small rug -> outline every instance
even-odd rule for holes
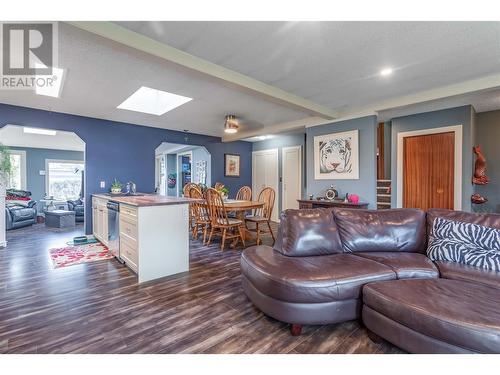
[[[66,267],[78,264],[104,260],[113,258],[112,254],[107,247],[100,243],[89,244],[76,246],[69,246],[61,248],[54,248],[49,250],[49,252],[54,268]]]

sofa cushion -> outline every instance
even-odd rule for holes
[[[331,209],[323,209],[291,209],[285,210],[281,213],[280,224],[276,242],[274,246],[275,250],[287,256],[301,256],[324,255],[338,253],[342,253],[342,246],[337,227]]]
[[[480,284],[487,285],[491,287],[500,288],[500,272],[493,271],[482,268],[475,267],[453,262],[443,261],[437,261],[436,264],[442,278],[467,281]]]
[[[27,220],[32,219],[35,217],[36,211],[32,208],[14,207],[10,207],[12,208],[9,208],[12,218],[13,222],[15,222]]]
[[[500,309],[498,303],[500,299],[500,290],[478,284],[455,280],[443,279],[432,279],[418,280],[414,279],[374,283],[367,285],[363,288],[363,301],[366,306],[394,321],[424,335],[476,352],[500,353]]]
[[[362,286],[368,282],[397,279],[395,273],[388,267],[368,259],[349,254],[337,254],[321,256],[301,257],[288,257],[274,250],[268,246],[254,246],[243,251],[241,258],[241,269],[244,276],[262,293],[273,298],[283,301],[302,303],[313,303],[328,302],[352,299],[356,299],[360,297]]]
[[[392,251],[409,252],[417,252],[424,253],[426,249],[426,239],[425,214],[422,210],[412,209],[370,210],[366,210],[335,208],[334,215],[339,231],[343,246],[343,252],[388,252]]]
[[[466,264],[472,266],[485,268],[491,270],[500,272],[500,229],[491,228],[480,225],[455,221],[437,217],[434,221],[432,233],[429,239],[429,245],[427,251],[428,256],[433,260],[449,261]]]
[[[396,274],[398,279],[417,278],[438,278],[439,274],[438,270],[431,260],[423,254],[417,253],[393,252],[370,252],[368,253],[356,253],[356,255],[381,263],[391,268]]]
[[[469,212],[458,211],[443,209],[429,209],[427,212],[427,231],[429,235],[432,235],[432,229],[434,221],[437,217],[445,218],[445,219],[481,225],[492,228],[500,229],[500,214],[471,213]]]

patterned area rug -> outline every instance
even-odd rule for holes
[[[112,254],[107,247],[100,243],[95,243],[91,244],[74,246],[69,246],[61,248],[55,248],[48,250],[53,263],[54,268],[66,267],[78,264],[104,260],[113,258]]]

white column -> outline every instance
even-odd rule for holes
[[[5,211],[5,205],[6,187],[0,181],[0,247],[6,247],[7,243],[6,238],[6,232]]]

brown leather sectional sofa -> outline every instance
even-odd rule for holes
[[[483,215],[454,211],[434,209],[427,212],[415,209],[369,210],[336,209],[287,210],[282,212],[278,237],[274,247],[256,246],[245,249],[241,258],[243,290],[256,306],[266,314],[278,320],[292,324],[292,334],[300,334],[301,325],[330,324],[361,318],[368,329],[405,350],[418,353],[441,353],[500,352],[500,273],[449,262],[432,262],[426,255],[428,236],[436,216],[500,229],[500,215],[494,214]]]

